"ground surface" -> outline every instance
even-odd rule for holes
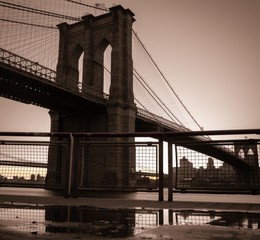
[[[157,201],[158,197],[157,193],[89,193],[89,195],[83,198],[64,198],[52,192],[41,189],[1,188],[0,189],[0,202],[2,206],[6,204],[32,204],[36,206],[39,204],[61,206],[87,206],[99,208],[112,209],[115,211],[118,209],[163,209],[167,212],[170,208],[175,211],[188,210],[223,212],[231,212],[247,214],[254,213],[257,219],[254,224],[253,230],[246,221],[247,226],[236,226],[235,227],[204,225],[192,225],[188,223],[185,225],[171,225],[167,222],[162,225],[157,224],[156,226],[142,228],[137,234],[121,238],[119,237],[114,238],[110,236],[100,236],[98,231],[85,233],[81,231],[77,232],[70,231],[72,224],[74,228],[78,223],[70,223],[66,222],[60,223],[62,227],[66,227],[67,230],[63,233],[57,233],[41,231],[36,230],[42,227],[46,227],[47,222],[16,221],[16,219],[0,219],[0,240],[7,240],[28,239],[51,240],[88,239],[98,240],[105,239],[126,239],[133,240],[140,239],[179,240],[199,239],[202,240],[221,240],[225,239],[240,240],[260,240],[260,195],[200,194],[191,193],[181,194],[174,194],[174,201],[170,202],[166,201],[162,202]]]
[[[187,240],[191,239],[210,240],[224,240],[228,239],[235,240],[260,240],[260,230],[236,229],[231,229],[226,227],[212,226],[161,226],[154,229],[145,231],[132,237],[122,238],[115,238],[117,239],[127,239],[131,240],[144,239],[172,240]],[[69,234],[44,234],[22,233],[14,231],[10,228],[7,229],[1,225],[0,226],[1,240],[33,239],[46,240],[59,240],[82,239],[91,239],[95,240],[114,239],[114,238],[109,238],[94,236],[95,235],[77,234],[73,233]]]

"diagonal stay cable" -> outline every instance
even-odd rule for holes
[[[182,126],[184,125],[181,122],[171,111],[162,101],[156,94],[149,86],[138,72],[134,69],[134,75],[137,79],[150,95],[156,102],[161,108],[168,116],[172,121],[176,123],[177,122]]]
[[[165,77],[162,72],[159,68],[158,66],[153,59],[151,55],[148,51],[144,45],[141,41],[137,34],[136,34],[133,29],[132,31],[140,43],[147,54],[154,65],[165,81],[168,86],[175,96],[179,101],[188,114],[199,128],[202,129],[203,129],[195,119],[187,108],[184,104],[180,98],[174,90],[168,81]]]
[[[161,108],[175,124],[177,121],[180,125],[184,127],[183,125],[177,117],[165,106],[161,100],[155,93],[147,84],[134,68],[134,73],[133,73],[136,78],[148,93],[156,102]],[[158,122],[158,119],[154,116],[156,115],[147,110],[147,109],[143,104],[142,105],[138,99],[134,98],[148,113],[152,115],[153,119],[157,122]],[[107,72],[111,75],[111,73],[102,63],[96,62],[97,63],[103,67],[106,71]],[[169,112],[166,111],[162,106],[163,105]],[[170,112],[172,115],[172,116],[168,113]],[[140,80],[141,78],[142,80],[142,81]],[[175,117],[175,121],[174,119]]]
[[[134,100],[141,106],[142,106],[145,111],[151,115],[155,122],[157,122],[159,127],[161,127],[162,130],[162,126],[161,122],[158,122],[157,118],[154,116],[156,115],[149,111],[148,110],[138,99],[134,97]],[[103,64],[96,62],[99,64],[105,69],[107,73],[111,75],[111,73]],[[148,91],[147,88],[146,91]],[[151,95],[149,92],[148,93]]]

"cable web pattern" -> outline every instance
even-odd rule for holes
[[[89,14],[96,16],[107,13],[109,10],[102,5],[92,6],[77,0],[47,0],[43,1],[25,0],[6,0],[0,2],[0,12],[1,16],[0,21],[0,47],[13,53],[23,57],[35,63],[46,67],[55,71],[58,57],[59,33],[57,25],[63,22],[70,24],[80,21],[82,16]],[[201,128],[171,86],[135,32],[133,30],[132,39],[133,58],[134,68],[133,74],[134,82],[134,91],[135,101],[139,110],[139,114],[144,114],[158,123],[167,121],[176,125],[181,131],[192,130],[197,130]],[[111,58],[111,50],[105,51],[104,58],[104,92],[109,94],[110,79],[109,72],[111,68],[111,61],[105,59]],[[80,72],[79,76],[82,76],[82,69],[78,68]]]
[[[44,144],[40,143],[36,144],[30,143],[19,143],[9,142],[11,143],[3,142],[5,143],[0,145],[0,182],[5,183],[9,183],[16,182],[23,183],[40,184],[44,183],[47,171],[48,151],[48,144]]]

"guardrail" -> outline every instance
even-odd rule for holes
[[[56,188],[63,189],[65,196],[76,195],[82,190],[101,186],[95,185],[90,186],[88,180],[89,173],[86,167],[89,163],[86,157],[90,155],[96,157],[100,163],[108,157],[114,156],[119,148],[134,149],[135,156],[135,169],[130,171],[130,178],[135,181],[134,189],[139,187],[148,189],[155,188],[158,192],[158,199],[163,201],[163,188],[167,186],[169,193],[169,201],[171,201],[173,189],[206,191],[210,190],[247,191],[260,191],[259,155],[260,139],[249,139],[206,141],[177,141],[178,137],[201,135],[205,132],[171,132],[163,133],[159,132],[129,133],[34,133],[0,132],[0,184],[12,184],[49,186],[50,182],[46,185],[46,180],[52,173],[56,174],[52,180]],[[231,153],[245,160],[251,167],[247,169],[235,168],[225,163],[223,159],[217,159],[191,150],[189,145],[204,146],[228,147]],[[251,129],[247,130],[213,131],[205,131],[209,135],[230,135],[253,134],[260,134],[260,129]],[[107,184],[101,189],[111,189],[116,178],[112,171],[107,175],[99,177],[99,181]],[[10,138],[19,137],[29,138],[39,137],[51,139],[51,141],[28,141],[4,140],[6,136]],[[159,139],[155,142],[139,142],[133,141],[134,137],[153,137]],[[163,156],[164,150],[163,141],[168,141],[168,159]],[[122,137],[132,139],[122,143],[116,139]],[[163,162],[168,162],[168,169],[164,169]],[[96,170],[101,174],[103,170],[97,165]],[[23,176],[18,176],[17,171],[21,171]],[[75,175],[75,169],[80,172]],[[174,137],[174,146],[171,142]],[[76,175],[78,180],[74,181]],[[163,172],[168,172],[167,176]]]
[[[67,76],[61,74],[51,69],[45,67],[36,62],[31,61],[27,59],[4,49],[0,48],[0,62],[3,67],[8,68],[12,70],[18,71],[31,77],[37,78],[42,81],[45,81],[56,86],[90,100],[104,104],[108,101],[109,95],[101,92],[90,86],[83,84],[79,82],[75,86],[75,82]],[[74,86],[72,83],[74,82]]]

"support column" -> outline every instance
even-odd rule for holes
[[[173,157],[172,153],[173,155],[172,148],[172,142],[168,142],[168,201],[172,202],[173,200]]]
[[[164,196],[163,192],[164,184],[164,179],[163,162],[163,141],[161,138],[159,141],[159,201],[164,201]]]

